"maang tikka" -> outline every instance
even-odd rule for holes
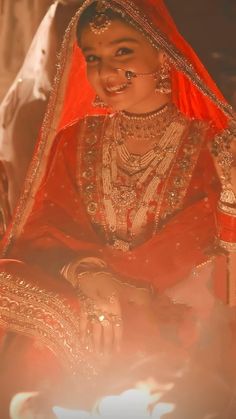
[[[107,2],[103,0],[101,0],[97,2],[96,11],[96,13],[90,23],[90,28],[95,35],[99,35],[101,34],[107,30],[111,24],[111,20],[107,14],[106,13],[109,7],[108,6]]]
[[[172,90],[170,72],[170,63],[167,61],[165,61],[161,66],[159,73],[159,78],[158,83],[155,90],[157,92],[155,93],[170,94]]]

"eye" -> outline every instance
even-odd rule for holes
[[[119,51],[116,52],[116,56],[118,56],[129,55],[133,53],[133,50],[129,48],[125,47],[123,47],[117,50]]]
[[[85,59],[87,63],[93,63],[98,61],[99,59],[100,58],[95,55],[87,55],[89,56],[85,56]]]

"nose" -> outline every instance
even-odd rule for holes
[[[99,75],[102,81],[105,82],[110,81],[108,82],[116,81],[118,74],[115,64],[109,61],[101,61],[99,67]]]

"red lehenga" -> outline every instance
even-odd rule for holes
[[[1,262],[0,323],[2,327],[1,390],[2,403],[7,404],[15,392],[41,390],[50,393],[50,397],[80,404],[86,392],[99,396],[96,386],[100,382],[100,392],[115,391],[143,377],[148,355],[155,359],[151,372],[156,376],[178,377],[176,372],[191,364],[194,378],[198,383],[199,375],[194,375],[198,367],[202,372],[208,364],[210,383],[212,374],[225,382],[216,389],[222,395],[218,407],[221,413],[231,395],[226,383],[233,379],[233,336],[230,310],[213,296],[215,263],[225,261],[215,248],[216,231],[214,213],[221,187],[209,148],[209,142],[226,129],[233,114],[191,49],[178,33],[162,2],[158,0],[128,2],[121,0],[109,3],[134,20],[139,29],[167,52],[173,62],[172,79],[174,105],[172,111],[179,124],[179,145],[164,177],[154,190],[145,213],[145,222],[133,243],[124,248],[120,240],[115,240],[104,217],[103,160],[106,142],[117,115],[95,111],[91,104],[94,95],[86,79],[84,61],[78,48],[73,45],[74,28],[81,11],[93,1],[86,1],[73,20],[66,34],[58,74],[39,142],[13,222],[3,242],[3,258]],[[114,354],[112,372],[94,357],[89,347],[81,343],[79,326],[80,302],[72,286],[60,276],[61,267],[75,258],[82,258],[89,256],[102,259],[114,276],[126,285],[152,291],[152,310],[145,306],[132,304],[124,293],[122,300],[122,311],[124,319],[124,342],[120,354]],[[134,209],[134,202],[141,192],[134,191],[134,199],[127,198],[129,204],[125,219],[129,219],[128,212]],[[190,406],[185,406],[180,412],[191,417]],[[142,188],[147,188],[153,174],[151,171]],[[199,400],[195,403],[202,415],[204,411]],[[128,378],[123,376],[132,363]],[[139,363],[145,364],[145,368],[134,368]],[[81,82],[76,92],[76,80]]]

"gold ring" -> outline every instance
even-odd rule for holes
[[[111,320],[114,325],[114,326],[119,327],[123,326],[122,325],[122,318],[118,315],[114,314],[110,314],[110,316]]]

